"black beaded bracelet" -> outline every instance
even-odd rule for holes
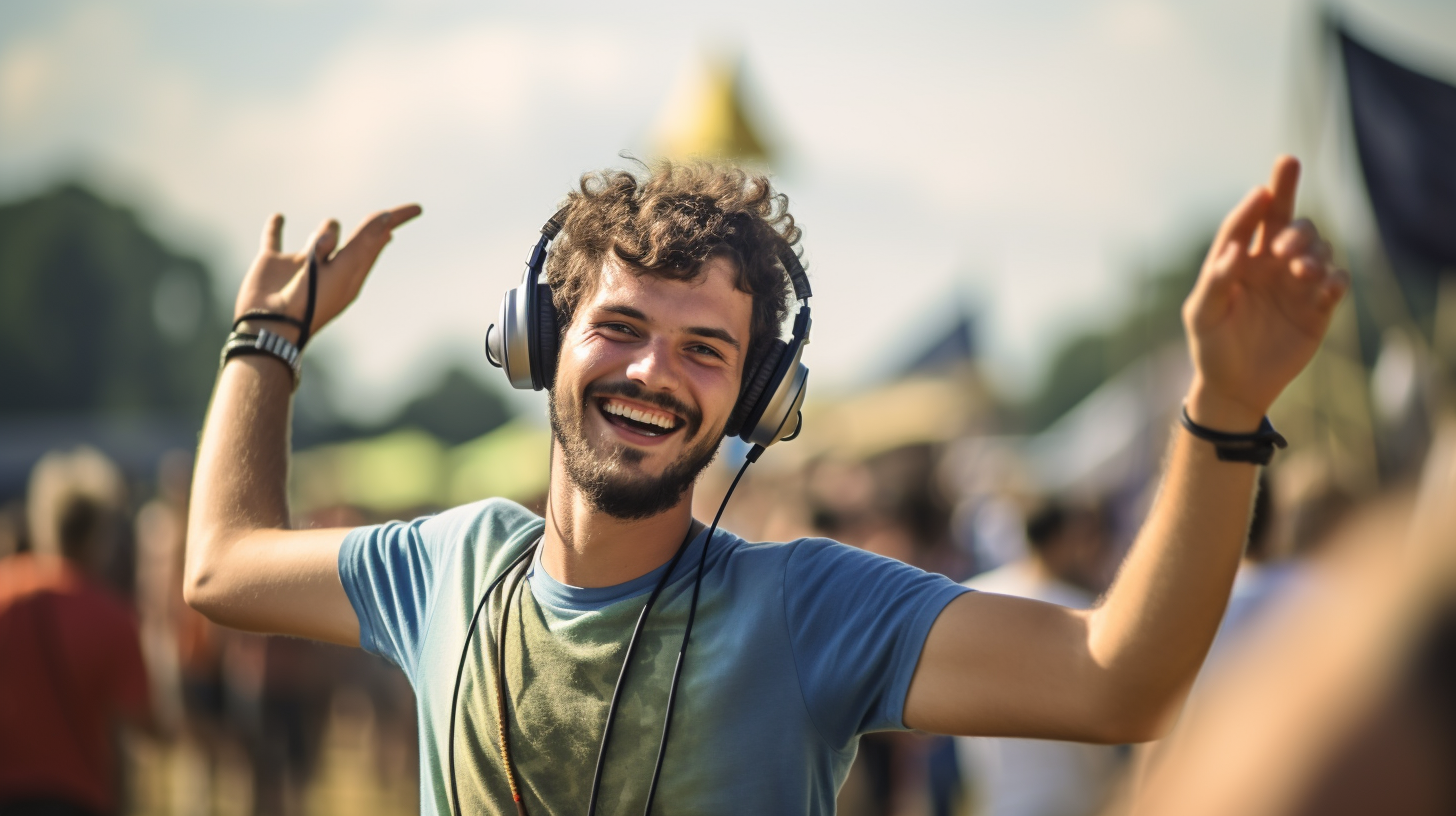
[[[1275,448],[1287,448],[1287,441],[1272,425],[1267,417],[1262,418],[1258,429],[1251,433],[1240,434],[1217,431],[1197,424],[1190,418],[1185,404],[1181,410],[1181,425],[1194,436],[1214,444],[1219,461],[1240,462],[1267,465],[1272,458]]]

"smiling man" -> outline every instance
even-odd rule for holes
[[[242,335],[231,338],[201,442],[190,520],[186,595],[193,605],[224,625],[360,645],[394,662],[409,676],[419,701],[422,813],[509,813],[830,813],[862,733],[908,727],[949,734],[1128,742],[1156,737],[1190,684],[1216,631],[1242,551],[1257,469],[1278,438],[1263,419],[1266,409],[1313,355],[1347,283],[1311,223],[1291,220],[1299,166],[1280,158],[1269,185],[1253,189],[1224,222],[1183,313],[1196,373],[1158,497],[1120,576],[1099,608],[1084,611],[965,589],[909,566],[821,539],[752,545],[722,529],[710,537],[691,513],[692,487],[725,433],[740,426],[739,395],[786,318],[788,282],[781,263],[800,232],[766,179],[723,167],[660,165],[648,173],[591,173],[569,197],[546,269],[558,328],[555,380],[549,381],[553,463],[544,520],[507,500],[487,499],[424,519],[354,529],[290,530],[285,491],[294,342],[325,325],[351,302],[394,228],[420,213],[413,205],[378,213],[341,246],[333,221],[317,231],[317,297],[311,306],[307,255],[281,252],[281,217],[274,216],[236,302]],[[675,680],[679,647],[693,626],[680,681]]]

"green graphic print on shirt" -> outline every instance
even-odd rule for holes
[[[828,541],[809,539],[783,544],[751,544],[720,530],[708,547],[703,586],[653,810],[657,814],[830,813],[863,732],[901,728],[904,697],[928,629],[947,602],[964,590],[943,577]],[[350,533],[340,554],[340,576],[360,620],[362,646],[400,665],[416,690],[420,715],[422,814],[451,813],[448,761],[451,692],[470,616],[489,583],[540,536],[542,521],[513,503],[492,499],[412,522],[361,528]],[[509,738],[524,804],[533,816],[584,815],[610,697],[636,617],[664,567],[620,586],[589,589],[564,586],[535,563],[512,597],[506,638]],[[615,718],[597,812],[603,816],[641,813],[660,741],[667,695],[691,597],[694,571],[704,543],[701,534],[689,547],[648,618]],[[454,741],[457,782],[462,814],[515,814],[500,755],[494,684],[495,641],[505,584],[493,592],[471,644],[462,679]]]

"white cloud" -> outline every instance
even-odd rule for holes
[[[925,307],[959,286],[990,299],[991,348],[1005,369],[1025,373],[1068,327],[1114,310],[1126,291],[1127,254],[1193,232],[1262,175],[1281,138],[1289,31],[1301,3],[1106,1],[1063,8],[916,5],[894,12],[851,5],[832,15],[798,4],[759,8],[775,22],[741,32],[750,78],[794,160],[783,181],[803,222],[819,295],[813,363],[817,382],[855,380],[866,364],[914,343],[905,333]],[[65,170],[78,156],[145,185],[163,212],[206,227],[223,242],[225,271],[240,273],[267,212],[284,211],[295,244],[321,219],[336,215],[348,226],[374,208],[419,199],[427,214],[398,235],[360,301],[319,346],[340,363],[352,404],[393,404],[432,373],[442,349],[478,360],[478,339],[504,288],[514,283],[532,236],[558,196],[586,169],[615,163],[618,149],[640,148],[660,106],[701,43],[727,40],[715,14],[699,8],[527,10],[508,17],[440,3],[424,13],[388,4],[350,8],[359,21],[314,43],[319,52],[289,79],[221,81],[197,62],[208,57],[166,49],[159,21],[107,4],[78,4],[51,26],[0,39],[0,180],[14,188]],[[256,59],[277,59],[262,43]]]

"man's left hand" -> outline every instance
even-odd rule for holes
[[[1195,371],[1186,406],[1193,421],[1224,432],[1253,432],[1280,393],[1311,359],[1324,336],[1334,310],[1349,285],[1349,273],[1332,265],[1330,246],[1307,219],[1292,220],[1300,166],[1294,158],[1282,155],[1275,163],[1269,185],[1253,189],[1225,219],[1205,261],[1198,280],[1182,311]]]

